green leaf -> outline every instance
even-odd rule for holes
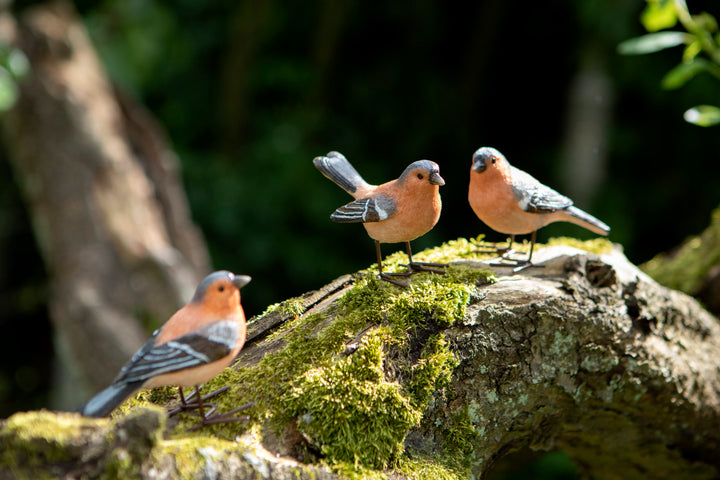
[[[4,68],[0,66],[0,113],[7,111],[15,104],[18,96],[18,89],[14,80],[8,71]]]
[[[629,39],[622,42],[618,45],[618,53],[626,55],[637,55],[657,52],[658,51],[691,42],[693,37],[687,33],[674,31],[670,32],[663,32],[653,33]]]
[[[682,86],[699,73],[706,70],[708,65],[708,62],[702,59],[694,59],[687,63],[681,63],[669,71],[663,78],[661,82],[662,87],[669,90],[678,88]]]
[[[686,121],[692,124],[705,127],[712,126],[720,124],[720,107],[709,105],[699,105],[686,111],[683,116]]]
[[[675,6],[673,0],[660,0],[658,1],[651,1],[642,12],[640,18],[641,22],[647,31],[654,32],[675,26],[678,20]]]
[[[690,44],[688,44],[683,53],[683,62],[688,63],[692,61],[702,50],[702,46],[700,42],[694,39]]]

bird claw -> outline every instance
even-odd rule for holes
[[[426,262],[412,262],[406,265],[411,275],[418,272],[429,272],[439,274],[445,274],[446,272],[442,270],[439,270],[439,268],[446,268],[449,266],[447,264]]]
[[[487,264],[491,266],[508,267],[513,267],[513,273],[517,273],[524,270],[528,268],[543,268],[546,266],[543,264],[536,264],[526,260],[511,260],[510,263],[504,262],[492,262]],[[506,258],[502,258],[503,260]]]
[[[181,404],[174,409],[168,412],[168,416],[171,417],[185,411],[208,407],[214,408],[214,405],[210,403],[204,403],[208,400],[228,390],[230,386],[225,386],[203,396],[198,400],[193,398],[198,395],[199,391],[196,389],[190,395],[185,398],[181,396]]]
[[[408,264],[403,264],[408,270],[404,272],[394,272],[390,273],[382,272],[379,273],[379,278],[402,288],[407,288],[408,285],[393,279],[393,277],[408,277],[416,273],[423,272],[429,272],[439,274],[445,274],[446,272],[438,268],[445,268],[449,265],[440,263],[418,262],[411,262]]]
[[[205,426],[226,423],[233,423],[235,422],[250,421],[250,415],[232,416],[239,412],[250,408],[256,404],[253,401],[224,413],[213,414],[217,408],[213,404],[211,410],[202,416],[201,422],[197,425],[187,430],[190,431],[195,431]]]
[[[488,245],[488,249],[484,250],[478,249],[473,251],[473,253],[482,254],[495,254],[500,255],[503,259],[515,252],[511,244],[504,247],[500,246],[496,243],[492,243],[483,245],[483,246]]]
[[[380,273],[379,276],[380,279],[388,282],[401,288],[406,288],[409,286],[393,279],[392,276],[409,276],[411,273],[402,272],[400,273]]]

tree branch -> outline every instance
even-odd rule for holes
[[[715,478],[720,470],[720,374],[720,324],[691,297],[658,285],[605,242],[586,243],[597,255],[566,246],[540,248],[535,255],[545,266],[510,276],[507,268],[495,267],[495,281],[473,252],[476,244],[461,239],[416,255],[426,261],[452,261],[447,275],[414,275],[411,288],[400,289],[375,279],[372,270],[341,278],[320,290],[275,306],[250,322],[252,338],[236,365],[205,386],[210,390],[228,384],[229,391],[215,400],[222,411],[254,399],[251,422],[205,428],[199,436],[188,438],[184,455],[190,455],[189,471],[198,473],[203,464],[199,455],[212,446],[219,469],[241,464],[228,478],[252,478],[254,460],[238,453],[261,448],[269,469],[295,464],[298,479],[310,473],[332,475],[324,466],[318,472],[313,462],[328,462],[335,474],[377,469],[402,478],[488,476],[516,452],[563,450],[572,458],[580,473],[595,478]],[[109,428],[107,420],[83,420],[78,417],[46,417],[42,425],[60,421],[81,425],[88,436],[114,438],[112,431],[130,415],[140,415],[149,398],[171,409],[177,401],[156,391],[142,394],[122,407]],[[49,435],[42,427],[28,425],[36,412],[18,414],[0,425],[0,446],[8,458],[19,458],[27,448],[19,444]],[[182,438],[198,417],[182,414],[168,422],[166,438],[150,445],[144,458],[160,458]],[[87,473],[96,463],[74,454],[67,441],[58,440],[59,450],[70,457],[61,464]],[[58,469],[57,459],[36,449],[31,464]],[[161,461],[153,470],[169,477],[177,473],[178,465]],[[147,462],[132,462],[130,472],[147,479]],[[392,271],[402,259],[400,252],[385,259],[386,270]]]

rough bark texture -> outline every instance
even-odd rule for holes
[[[189,298],[198,279],[209,270],[206,249],[198,230],[192,224],[172,155],[160,131],[149,116],[126,100],[119,102],[108,81],[80,21],[69,3],[59,2],[35,6],[16,19],[6,12],[1,16],[3,41],[23,51],[30,60],[31,72],[22,83],[19,101],[2,119],[3,132],[14,171],[28,203],[37,240],[50,276],[50,306],[57,360],[53,405],[66,408],[77,406],[91,394],[107,384],[120,367],[147,337],[147,328],[158,325]],[[143,329],[138,319],[148,322]]]
[[[136,406],[111,421],[35,412],[17,414],[0,425],[0,463],[10,475],[23,474],[22,465],[36,465],[36,471],[78,476],[96,472],[101,458],[116,466],[121,458],[122,472],[145,478],[216,478],[208,472],[220,472],[223,478],[333,478],[328,468],[296,462],[322,458],[331,463],[342,460],[330,456],[354,434],[312,427],[323,418],[313,407],[317,401],[329,408],[342,396],[327,396],[324,387],[362,393],[370,385],[397,386],[411,408],[420,408],[423,415],[400,432],[405,452],[394,450],[375,466],[394,478],[484,478],[499,466],[513,452],[565,450],[584,477],[601,479],[630,478],[719,478],[720,462],[720,324],[691,297],[659,285],[627,261],[618,250],[597,254],[560,246],[537,250],[535,260],[546,264],[511,276],[507,268],[495,266],[497,281],[488,284],[471,275],[476,268],[487,268],[465,247],[442,253],[445,260],[455,258],[447,276],[414,276],[411,289],[402,290],[365,277],[346,276],[321,289],[274,308],[251,323],[249,344],[236,367],[238,378],[229,373],[220,381],[248,382],[231,386],[230,396],[246,391],[258,404],[251,423],[184,438],[185,423],[169,422],[173,440],[161,439],[163,412]],[[303,344],[309,349],[306,366],[291,365],[299,375],[282,378],[261,370],[272,387],[268,390],[247,374]],[[452,358],[447,382],[431,381],[427,399],[416,391],[422,384],[414,373],[438,359],[427,350],[434,340],[436,352],[445,344]],[[346,303],[349,297],[373,303],[366,318],[344,333],[332,356],[321,358],[322,343],[311,343],[333,328],[347,329],[346,316],[362,305]],[[370,355],[370,337],[392,339],[379,348],[381,375],[374,379],[356,358]],[[404,346],[384,330],[388,323],[419,313],[425,322],[407,330]],[[444,304],[455,287],[469,294],[458,298],[464,309],[456,311]],[[283,424],[279,410],[294,398],[302,400],[289,410],[296,417]],[[370,418],[397,415],[385,411],[391,395],[375,405]],[[333,383],[337,373],[350,363],[355,366],[339,385]],[[65,424],[64,434],[49,434],[46,425]],[[364,423],[351,419],[346,428],[361,433]],[[31,420],[43,415],[43,428],[32,427]],[[431,261],[440,259],[425,251],[417,256]],[[134,454],[130,444],[143,445],[142,455]],[[444,322],[442,312],[462,312]],[[354,404],[339,413],[353,415]],[[127,430],[135,422],[142,433]],[[363,458],[360,450],[349,457]],[[214,432],[228,441],[209,435]]]

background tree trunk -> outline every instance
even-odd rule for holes
[[[175,418],[166,427],[162,410],[136,406],[112,421],[83,419],[75,414],[19,413],[0,424],[0,462],[10,474],[23,473],[23,465],[40,465],[42,471],[80,476],[128,457],[123,473],[143,478],[173,478],[182,470],[200,476],[208,464],[225,478],[246,479],[263,472],[282,472],[282,478],[333,478],[326,468],[297,462],[324,456],[331,464],[339,459],[326,454],[343,444],[352,450],[366,425],[358,420],[356,404],[340,392],[369,392],[398,387],[411,409],[418,406],[416,392],[431,364],[442,365],[433,354],[447,344],[453,360],[447,383],[431,380],[420,418],[400,431],[406,454],[396,452],[384,460],[401,467],[382,471],[394,478],[485,478],[508,462],[522,464],[537,451],[565,450],[583,477],[602,479],[627,478],[717,479],[720,469],[720,323],[689,296],[660,286],[628,262],[618,250],[595,255],[568,247],[547,247],[536,252],[535,260],[547,266],[508,276],[505,268],[497,268],[497,281],[487,284],[479,272],[488,265],[469,259],[471,248],[461,246],[443,257],[456,257],[446,276],[414,276],[412,289],[401,290],[374,280],[346,276],[321,289],[285,303],[252,320],[250,340],[237,365],[238,377],[227,374],[210,388],[225,382],[231,387],[223,408],[254,398],[257,403],[250,422],[211,432],[229,441],[202,435],[185,442],[182,433],[191,423]],[[392,409],[392,396],[381,397],[366,420],[393,431],[401,421]],[[371,338],[385,338],[378,364],[383,374],[378,377],[367,376],[362,357],[372,359]],[[408,329],[403,344],[388,338],[393,322],[415,316],[423,321]],[[285,364],[288,352],[308,349],[303,365]],[[365,308],[378,315],[359,319],[351,329],[346,316]],[[346,403],[334,418],[323,417],[323,408],[331,409],[335,402]],[[336,329],[345,330],[341,342],[324,355],[325,341],[337,342]],[[343,382],[333,382],[347,365],[352,366]],[[64,425],[62,439],[53,435],[54,424]],[[162,440],[164,427],[173,430],[172,440]],[[288,411],[280,411],[297,398],[304,400]],[[423,260],[438,260],[432,253],[422,252]],[[470,294],[452,299],[452,291],[465,291]],[[368,459],[359,449],[349,457]],[[442,317],[454,311],[450,326]],[[180,466],[176,459],[181,455],[190,461]],[[326,388],[338,388],[337,395],[328,395]],[[373,446],[381,451],[384,436]],[[326,431],[317,422],[331,422]],[[286,367],[297,376],[279,372]]]
[[[147,113],[127,99],[117,99],[80,21],[69,3],[61,2],[36,6],[17,19],[5,13],[2,19],[4,41],[23,51],[30,60],[31,71],[21,86],[19,102],[1,121],[15,174],[28,203],[36,236],[49,274],[50,304],[57,361],[52,404],[59,408],[77,407],[88,395],[110,382],[121,366],[155,327],[191,296],[197,280],[207,272],[209,263],[205,245],[198,230],[193,226],[173,156],[162,133]]]

